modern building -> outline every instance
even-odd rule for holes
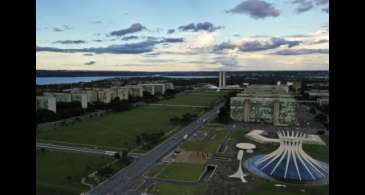
[[[311,89],[313,90],[308,90],[303,93],[307,94],[310,98],[324,98],[324,97],[328,98],[329,96],[329,91],[325,89],[324,90],[316,89]]]
[[[84,109],[86,109],[88,106],[88,95],[85,93],[71,93],[71,101],[77,101],[81,103],[81,107]]]
[[[222,71],[220,72],[219,73],[219,89],[222,89],[226,87],[226,72]]]
[[[128,88],[128,92],[129,96],[136,97],[143,97],[143,87],[135,85],[127,85],[129,86],[124,86]]]
[[[173,90],[174,88],[174,87],[173,83],[162,83],[165,85],[165,89],[167,90],[170,89],[168,90]]]
[[[304,133],[297,131],[283,131],[278,133],[278,135],[280,142],[279,148],[269,154],[255,156],[249,159],[245,163],[246,167],[255,174],[266,177],[266,178],[289,182],[317,182],[321,181],[328,182],[329,168],[328,164],[314,159],[303,150],[303,141],[306,136]]]
[[[234,120],[239,121],[250,123],[270,123],[276,126],[284,126],[294,124],[296,120],[295,112],[296,104],[296,100],[292,96],[288,94],[287,90],[287,86],[279,85],[250,85],[245,88],[244,92],[237,94],[237,96],[231,98],[230,111],[231,118]]]
[[[56,102],[71,102],[71,95],[70,93],[58,92],[45,92],[44,95],[47,96],[51,96],[56,98]]]
[[[321,106],[325,105],[329,105],[329,98],[328,97],[324,97],[322,98],[318,98],[317,101],[318,105]]]
[[[157,93],[161,93],[163,95],[165,93],[166,87],[165,89],[165,84],[158,84],[151,83],[147,84],[139,84],[137,85],[143,88],[143,91],[147,91],[148,92],[152,95],[155,95]]]
[[[98,89],[97,92],[98,101],[108,104],[109,103],[114,99],[117,97],[117,93],[116,90],[110,89]]]
[[[68,93],[52,92],[47,92],[43,94],[46,96],[51,96],[56,98],[56,102],[68,102],[77,101],[81,103],[81,107],[85,109],[87,108],[88,104],[88,94],[79,92],[81,93],[76,92],[72,93]]]
[[[73,93],[82,93],[87,94],[87,101],[88,103],[92,103],[98,101],[98,95],[97,90],[89,89],[85,90],[75,91],[70,92]]]
[[[115,90],[117,97],[119,97],[120,100],[128,100],[129,94],[129,88],[127,87],[112,87],[111,89]]]
[[[36,96],[36,110],[41,109],[46,109],[52,111],[56,113],[56,98],[51,96]]]

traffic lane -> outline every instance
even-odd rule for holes
[[[134,162],[123,171],[123,170],[114,175],[110,179],[110,181],[104,182],[104,186],[100,186],[100,185],[93,189],[87,194],[105,194],[111,191],[119,194],[123,193],[134,183],[129,179],[135,179],[139,177],[146,171],[150,168],[160,159],[169,152],[173,150],[177,145],[181,143],[183,137],[187,133],[191,133],[195,131],[200,128],[204,124],[197,123],[196,121],[192,124],[185,128],[181,131],[177,133],[178,138],[180,134],[180,139],[176,140],[173,140],[172,137],[169,138],[164,142],[155,148],[150,152],[143,157]],[[200,118],[206,118],[210,119],[213,118],[215,112],[222,107],[224,103],[219,104],[213,111],[213,112],[209,112]],[[128,176],[128,180],[124,180],[127,178],[124,176]]]

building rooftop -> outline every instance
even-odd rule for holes
[[[244,91],[236,95],[239,97],[292,97],[288,92],[288,86],[284,85],[249,85]]]

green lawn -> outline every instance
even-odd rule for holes
[[[213,103],[217,102],[219,99],[225,95],[225,93],[221,92],[202,92],[194,91],[192,92],[184,93],[176,95],[174,99],[165,100],[158,102],[161,104],[178,104],[183,105],[202,106],[209,106]]]
[[[168,166],[165,164],[158,164],[156,165],[151,169],[149,171],[146,175],[150,177],[154,177],[159,173],[166,167]]]
[[[197,181],[202,173],[204,169],[204,165],[200,164],[180,163],[173,163],[164,168],[163,170],[158,176],[159,178],[168,179],[180,180],[189,181]]]
[[[96,169],[105,165],[113,160],[112,158],[91,155],[87,155],[75,153],[70,153],[51,151],[47,150],[44,152],[37,150],[36,155],[36,175],[37,191],[37,195],[48,195],[79,194],[83,191],[88,190],[88,187],[83,185],[80,183],[81,179],[96,170]],[[68,176],[72,176],[68,179],[67,178]]]
[[[179,186],[171,184],[158,184],[152,188],[151,191],[153,194],[158,195],[201,195],[205,194],[207,190],[207,186],[205,185],[191,186],[185,187],[187,186]]]
[[[214,134],[209,140],[203,142],[191,141],[190,140],[183,143],[182,148],[183,149],[189,151],[198,151],[210,153],[215,153],[217,150],[219,146],[219,145],[223,143],[226,135],[227,135],[227,131],[217,131],[212,127],[205,127],[205,129],[203,130],[207,131],[214,132],[215,136]]]
[[[111,113],[104,116],[80,122],[69,126],[54,128],[54,127],[39,129],[37,133],[37,141],[42,142],[66,145],[93,147],[103,148],[113,150],[122,150],[127,147],[132,148],[136,147],[135,142],[136,136],[144,132],[156,132],[163,131],[167,133],[173,129],[177,131],[181,129],[180,127],[170,124],[170,118],[177,116],[179,117],[186,113],[199,114],[203,113],[203,109],[198,108],[180,107],[172,107],[145,105],[131,110],[119,113]],[[208,97],[199,95],[178,95],[173,99],[161,101],[157,103],[180,104],[199,105],[203,104],[207,105],[218,100],[218,97],[223,93],[212,95]]]
[[[312,145],[307,144],[303,144],[303,149],[314,158],[318,160],[323,160],[321,161],[329,162],[329,153],[328,140],[328,136],[325,135],[321,136],[324,141],[325,141],[327,145],[326,146]]]
[[[281,187],[278,187],[274,186],[276,183],[275,184],[271,182],[265,182],[265,183],[259,186],[253,190],[247,193],[247,195],[328,195],[329,193],[329,187],[327,186],[307,186],[291,185],[285,184],[286,186],[285,188]]]
[[[162,131],[167,132],[173,129],[175,126],[170,123],[170,118],[176,116],[181,116],[186,113],[197,113],[201,111],[200,109],[168,107],[142,106],[125,112],[108,114],[108,115],[90,120],[80,122],[70,126],[65,127],[40,129],[36,138],[43,142],[52,142],[52,140],[80,144],[84,144],[97,145],[106,148],[110,147],[112,149],[124,148],[128,146],[132,148],[135,147],[135,140],[136,136],[143,132],[157,132]]]

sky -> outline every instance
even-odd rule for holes
[[[221,71],[290,70],[329,70],[329,53],[328,0],[150,0],[36,0],[36,70],[65,70],[142,71]]]

